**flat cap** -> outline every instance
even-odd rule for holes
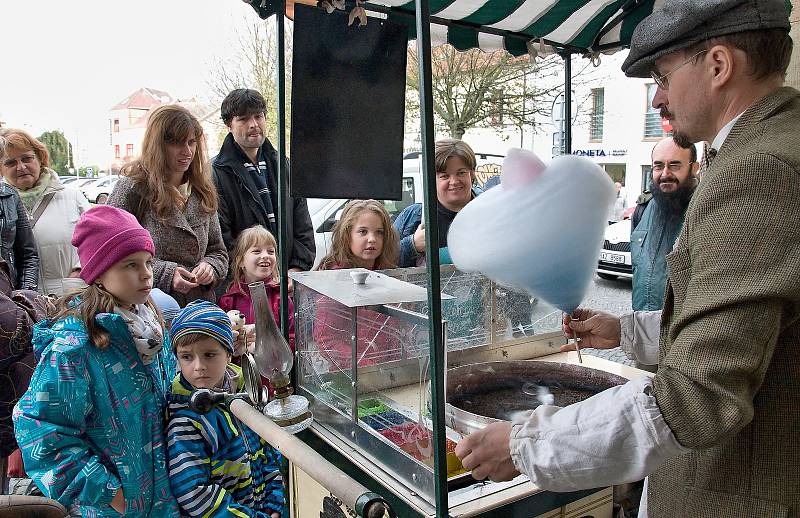
[[[790,27],[789,12],[785,0],[664,0],[663,5],[641,21],[633,32],[630,52],[622,66],[622,70],[628,77],[648,77],[653,69],[656,60],[666,55],[711,38],[745,31],[780,28],[788,31]]]

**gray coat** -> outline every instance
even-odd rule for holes
[[[154,264],[154,286],[171,295],[182,306],[198,298],[215,301],[213,286],[201,286],[184,295],[173,291],[172,281],[176,267],[181,266],[191,271],[195,267],[202,261],[212,265],[219,283],[225,280],[228,267],[228,257],[222,238],[217,213],[207,214],[202,211],[199,198],[195,195],[190,195],[184,212],[174,208],[165,220],[160,220],[154,211],[143,202],[144,191],[129,178],[123,177],[117,183],[109,199],[109,204],[127,211],[136,216],[142,226],[150,232],[154,242],[156,253]]]

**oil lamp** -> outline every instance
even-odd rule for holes
[[[267,404],[264,410],[265,414],[290,433],[296,433],[308,427],[312,420],[308,400],[300,395],[294,395],[289,375],[293,366],[293,354],[285,338],[276,324],[263,281],[248,284],[252,301],[255,320],[256,341],[252,353],[257,367],[261,374],[269,380],[273,388],[275,399]]]

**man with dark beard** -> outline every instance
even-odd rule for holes
[[[633,272],[632,309],[638,311],[654,311],[662,308],[667,275],[666,255],[671,251],[682,228],[685,212],[697,184],[696,173],[699,168],[696,149],[693,145],[680,139],[666,138],[657,143],[652,152],[652,197],[638,204],[632,219],[631,248]]]

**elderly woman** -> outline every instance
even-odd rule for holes
[[[80,267],[77,251],[70,243],[75,225],[82,213],[90,208],[90,204],[77,188],[61,184],[55,171],[49,168],[49,155],[46,147],[26,132],[18,129],[5,129],[0,135],[0,165],[5,181],[16,189],[30,221],[39,258],[34,283],[38,283],[38,290],[45,295],[61,296],[64,292],[81,283],[78,274]],[[31,285],[21,287],[31,289]]]
[[[123,167],[120,178],[109,199],[109,204],[123,209],[135,215],[143,227],[151,232],[156,251],[154,262],[154,286],[172,296],[182,306],[198,298],[214,301],[214,287],[227,276],[228,260],[216,212],[218,207],[217,194],[208,169],[203,130],[196,118],[185,108],[175,105],[166,105],[155,109],[149,117],[144,136],[141,157]]]
[[[436,142],[435,149],[436,185],[440,258],[442,264],[451,263],[447,249],[447,235],[450,225],[458,212],[478,194],[472,190],[475,179],[476,159],[472,148],[464,141],[453,139],[445,139]],[[425,231],[422,222],[422,205],[418,203],[406,207],[397,217],[394,224],[400,238],[400,254],[399,267],[421,266],[425,264]]]
[[[17,191],[4,182],[0,186],[0,255],[7,264],[13,289],[23,289],[36,290],[38,285],[39,260],[30,221]],[[27,167],[38,160],[33,152],[21,153],[10,149],[4,136],[9,130],[0,130],[0,172],[4,176],[11,175],[30,176]]]

